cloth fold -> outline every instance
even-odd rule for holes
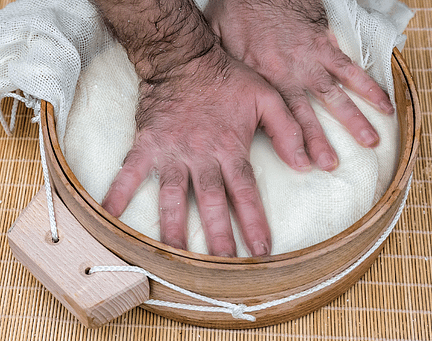
[[[74,0],[70,1],[56,0],[19,0],[8,5],[0,11],[0,97],[6,93],[19,89],[34,97],[48,101],[53,105],[56,118],[59,141],[62,146],[66,127],[67,117],[74,98],[75,88],[81,71],[87,67],[95,56],[109,46],[113,41],[92,5],[86,0]]]
[[[134,114],[138,93],[138,79],[122,47],[113,41],[91,5],[85,0],[56,1],[52,0],[19,0],[0,11],[0,96],[19,88],[34,97],[50,101],[54,106],[59,140],[71,169],[86,189],[97,201],[101,201],[132,143],[135,129]],[[257,132],[251,149],[251,160],[273,235],[273,253],[282,253],[306,247],[324,240],[340,232],[364,215],[383,194],[391,181],[396,166],[398,153],[398,132],[396,116],[386,118],[348,91],[355,102],[377,130],[381,138],[380,146],[373,150],[360,147],[338,122],[315,101],[310,99],[329,140],[339,156],[340,166],[332,174],[316,169],[307,174],[300,174],[287,167],[275,154],[267,137],[262,132]],[[361,1],[362,7],[353,0],[324,0],[331,27],[342,50],[366,70],[394,100],[390,58],[393,47],[404,43],[404,37],[400,34],[413,13],[397,1]],[[158,179],[150,178],[140,189],[121,218],[125,223],[154,239],[159,239],[158,192]],[[188,225],[189,249],[206,254],[206,244],[194,198],[191,196]],[[233,225],[239,256],[247,256],[248,252],[242,245],[240,233],[233,217]],[[199,5],[204,6],[206,1],[200,1]]]

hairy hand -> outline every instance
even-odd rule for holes
[[[192,184],[195,195],[210,254],[221,256],[236,256],[236,248],[231,225],[228,204],[230,200],[242,233],[244,241],[253,256],[268,255],[271,250],[271,237],[249,158],[250,146],[257,126],[261,126],[272,139],[274,147],[284,161],[298,171],[310,169],[310,163],[305,150],[301,129],[288,110],[282,98],[264,79],[244,65],[228,56],[217,43],[207,54],[173,69],[165,81],[153,83],[143,81],[140,86],[141,95],[136,118],[137,130],[134,146],[128,154],[103,203],[103,207],[115,216],[120,216],[132,198],[135,191],[154,168],[159,173],[160,185],[160,215],[161,241],[176,248],[187,249],[186,227],[188,206],[188,186]]]
[[[308,100],[308,94],[319,100],[348,130],[363,147],[373,147],[379,144],[378,134],[343,90],[339,87],[339,83],[356,92],[383,113],[392,114],[394,110],[387,96],[377,84],[357,65],[338,48],[335,37],[329,32],[326,14],[321,0],[210,0],[205,13],[216,33],[221,37],[222,45],[233,57],[245,63],[256,71],[277,89],[302,129],[309,156],[321,169],[329,171],[337,167],[337,156],[329,144]]]

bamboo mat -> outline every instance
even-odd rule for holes
[[[212,330],[181,324],[155,315],[138,308],[127,313],[98,330],[91,330],[84,327],[60,305],[58,301],[15,260],[8,246],[6,232],[18,215],[36,193],[43,181],[39,157],[37,126],[30,123],[31,111],[20,105],[15,135],[8,138],[0,128],[0,341],[94,341],[177,340],[181,341],[240,340],[249,341],[272,340],[432,340],[432,231],[430,222],[432,214],[432,149],[431,145],[432,129],[432,0],[404,0],[408,5],[417,11],[406,31],[408,38],[403,54],[417,84],[423,115],[423,133],[420,154],[407,204],[399,222],[390,236],[383,251],[371,268],[349,291],[327,306],[300,319],[267,328],[239,331]],[[6,111],[10,105],[10,101],[5,101],[1,104]],[[0,0],[0,9],[6,4],[9,0]]]

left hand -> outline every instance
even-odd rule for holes
[[[245,63],[261,75],[278,90],[302,129],[305,142],[310,158],[323,170],[330,171],[337,167],[338,162],[336,154],[329,144],[308,100],[308,94],[312,95],[322,103],[334,117],[340,121],[352,135],[358,143],[365,147],[373,147],[379,144],[379,137],[375,130],[348,96],[341,88],[338,83],[350,89],[368,101],[380,111],[386,114],[392,114],[394,110],[388,97],[375,81],[339,49],[334,35],[329,31],[325,10],[321,0],[211,0],[204,13],[221,39],[222,46],[235,58]]]

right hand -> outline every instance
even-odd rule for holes
[[[140,185],[149,175],[151,169],[157,169],[160,176],[160,211],[161,241],[176,248],[187,249],[187,236],[188,186],[192,184],[206,238],[209,254],[220,256],[236,257],[236,248],[230,221],[228,199],[232,205],[240,227],[244,242],[253,256],[269,255],[271,251],[271,236],[249,158],[250,148],[256,128],[260,125],[270,137],[277,153],[290,166],[299,171],[310,170],[310,161],[305,151],[302,130],[289,111],[280,95],[261,77],[243,64],[234,60],[216,44],[208,53],[185,64],[172,69],[168,78],[161,82],[150,85],[143,81],[140,86],[141,95],[136,116],[137,130],[134,144],[127,156],[121,169],[111,186],[102,206],[114,216],[120,216]]]
[[[379,136],[373,127],[339,85],[342,84],[367,100],[380,111],[386,114],[392,114],[394,110],[388,97],[374,80],[339,49],[336,39],[329,29],[326,15],[322,0],[211,0],[205,13],[213,28],[220,37],[224,48],[235,58],[243,62],[264,77],[282,96],[293,115],[302,128],[309,157],[323,170],[330,171],[337,167],[338,163],[336,154],[328,142],[321,126],[309,102],[309,95],[313,96],[325,106],[328,110],[351,134],[362,147],[376,147],[379,142]]]

